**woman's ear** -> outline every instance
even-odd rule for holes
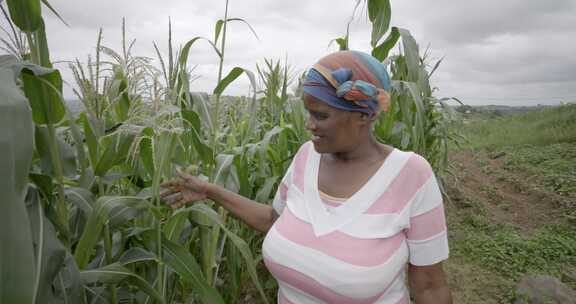
[[[378,118],[379,115],[374,113],[371,114],[361,113],[361,120],[371,122],[375,122]]]
[[[367,124],[372,122],[373,121],[372,116],[374,116],[369,114],[358,112],[360,116],[359,119],[362,124]]]
[[[351,117],[355,123],[361,126],[369,125],[372,124],[375,119],[374,116],[376,115],[372,115],[360,112],[350,112]]]

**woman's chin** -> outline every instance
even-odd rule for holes
[[[326,145],[320,141],[316,140],[312,140],[312,142],[314,146],[316,152],[319,153],[328,153],[330,152],[329,149],[327,149]]]

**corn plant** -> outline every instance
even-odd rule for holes
[[[6,21],[8,23],[9,29],[7,29],[1,25],[0,29],[6,36],[8,38],[0,38],[0,42],[3,44],[0,49],[13,56],[21,60],[28,59],[27,57],[30,52],[26,41],[26,37],[24,33],[17,28],[13,23],[8,14],[8,13],[3,5],[0,5],[0,9],[2,12],[3,17]]]
[[[442,60],[437,61],[429,72],[428,52],[421,56],[418,45],[408,30],[390,26],[391,8],[389,0],[358,0],[354,9],[353,18],[357,9],[362,2],[366,5],[368,18],[372,25],[370,45],[372,49],[371,54],[389,68],[392,85],[390,110],[381,116],[375,127],[375,134],[379,140],[393,145],[402,149],[418,152],[427,158],[435,169],[443,171],[447,168],[448,146],[448,140],[457,141],[459,137],[449,126],[454,119],[454,113],[445,102],[451,100],[460,101],[456,98],[437,98],[433,95],[434,91],[430,83],[430,78],[440,64]],[[350,43],[349,27],[351,22],[347,23],[346,36],[335,39],[341,50],[347,50]],[[399,40],[401,41],[400,54],[389,56],[390,51],[395,47]]]
[[[267,60],[255,69],[264,89],[257,88],[255,75],[248,69],[236,67],[224,72],[227,26],[232,22],[244,23],[256,35],[245,19],[229,17],[227,0],[223,19],[215,21],[214,38],[194,37],[178,48],[173,46],[172,21],[168,25],[168,54],[163,56],[159,45],[154,42],[159,68],[150,59],[132,54],[134,40],[128,42],[124,20],[122,24],[122,50],[118,52],[104,46],[101,29],[98,34],[95,56],[82,63],[78,60],[70,64],[77,84],[76,94],[85,107],[80,113],[70,113],[62,99],[62,82],[59,71],[52,68],[39,4],[57,13],[46,0],[7,0],[14,40],[4,42],[17,47],[6,47],[14,56],[0,56],[1,133],[0,148],[2,172],[9,172],[0,187],[7,195],[0,223],[3,246],[0,250],[2,282],[9,282],[0,287],[0,303],[234,303],[239,302],[249,280],[264,303],[273,290],[261,280],[259,252],[263,236],[255,233],[207,200],[176,211],[165,206],[160,198],[160,183],[175,176],[177,170],[187,170],[208,180],[260,202],[269,202],[294,153],[309,136],[304,127],[305,111],[300,100],[301,88],[290,94],[287,89],[294,80],[288,64]],[[403,52],[386,60],[393,78],[392,109],[376,126],[376,134],[382,139],[405,149],[414,149],[438,160],[444,157],[447,137],[446,115],[434,105],[444,102],[433,97],[429,79],[435,68],[428,73],[425,59],[420,58],[416,43],[408,32],[394,27],[388,32],[390,10],[388,1],[368,1],[368,15],[373,25],[372,38],[373,55],[383,60],[401,36]],[[192,92],[194,77],[188,63],[193,60],[193,46],[200,41],[207,42],[215,52],[219,65],[216,84],[210,94]],[[243,74],[251,81],[252,96],[236,98],[223,95],[227,87]],[[348,46],[349,32],[346,38],[341,46]]]
[[[400,54],[391,56],[384,62],[390,66],[392,84],[391,105],[388,113],[381,118],[375,130],[377,135],[381,140],[391,143],[400,148],[415,151],[426,157],[437,170],[447,169],[448,141],[455,138],[450,130],[449,125],[454,119],[454,114],[450,107],[446,105],[445,101],[451,99],[459,101],[455,98],[436,98],[433,94],[433,90],[430,83],[430,78],[441,62],[440,59],[429,73],[428,70],[426,54],[421,58],[417,43],[408,31],[404,29],[398,29],[402,42],[402,50]]]
[[[29,217],[24,204],[27,187],[27,175],[31,165],[34,128],[30,111],[25,98],[14,80],[13,72],[4,66],[4,56],[0,70],[0,152],[2,156],[0,163],[0,167],[4,175],[0,184],[0,188],[3,194],[3,211],[0,216],[0,241],[4,244],[0,252],[0,280],[4,282],[0,288],[0,303],[32,303],[34,295],[34,280],[37,273],[37,266],[35,261]]]

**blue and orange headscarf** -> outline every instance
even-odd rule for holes
[[[375,58],[368,54],[356,51],[339,51],[326,56],[319,60],[308,72],[303,87],[304,92],[338,109],[365,113],[373,116],[381,111],[387,111],[389,104],[390,79],[384,65]]]

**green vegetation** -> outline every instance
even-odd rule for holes
[[[535,183],[541,186],[547,190],[565,196],[573,196],[576,192],[576,142],[558,143],[541,146],[528,145],[511,148],[501,149],[510,156],[506,158],[505,167],[513,170],[521,170],[534,177]]]
[[[512,303],[516,298],[514,291],[515,286],[524,275],[550,275],[560,279],[569,286],[576,289],[576,278],[567,275],[571,270],[576,269],[576,236],[573,225],[559,225],[551,224],[542,227],[533,232],[531,236],[525,236],[518,232],[517,228],[502,224],[496,224],[484,215],[470,214],[463,217],[459,224],[451,224],[451,229],[457,233],[458,237],[451,242],[451,259],[461,264],[470,263],[482,270],[482,275],[477,279],[501,282],[498,291],[496,288],[488,289],[480,286],[490,286],[489,282],[476,281],[475,285],[485,294],[484,299],[496,299],[500,303]],[[450,267],[457,268],[460,266],[456,265]],[[455,286],[463,283],[458,282]]]
[[[576,269],[576,154],[576,105],[565,105],[494,117],[493,113],[469,110],[464,124],[457,125],[465,139],[453,153],[461,155],[470,155],[465,164],[460,161],[461,170],[455,174],[464,182],[449,191],[458,200],[449,208],[450,228],[454,236],[451,244],[452,256],[462,263],[470,263],[490,272],[489,276],[507,286],[502,290],[492,290],[495,294],[490,298],[502,303],[511,303],[515,298],[513,286],[526,274],[548,274],[556,277],[576,289],[576,278],[567,274]],[[518,213],[523,220],[515,220]],[[531,197],[530,201],[519,201]],[[478,285],[490,285],[482,282]]]
[[[482,113],[473,115],[470,123],[462,125],[461,132],[465,139],[461,144],[461,149],[484,150],[489,152],[491,157],[496,158],[502,157],[504,161],[504,169],[523,172],[529,178],[523,181],[535,187],[539,187],[563,196],[574,196],[576,189],[576,105],[569,104],[561,106],[542,109],[536,109],[524,113],[508,115],[490,119],[482,119]]]
[[[463,128],[463,135],[467,138],[467,142],[462,146],[466,148],[477,149],[485,148],[491,150],[496,150],[502,147],[506,147],[524,145],[531,145],[540,146],[557,143],[572,143],[576,142],[576,105],[570,104],[551,108],[537,109],[520,114],[509,115],[487,120],[482,114],[471,115],[468,123],[464,123]]]
[[[263,237],[228,216],[227,212],[209,200],[175,211],[165,206],[159,197],[161,182],[175,176],[177,170],[186,170],[257,201],[268,203],[295,152],[309,136],[304,128],[305,112],[297,94],[289,94],[288,87],[292,80],[288,66],[269,60],[254,73],[241,66],[224,72],[227,28],[238,23],[255,32],[245,19],[229,17],[227,0],[223,18],[215,21],[213,38],[193,37],[180,47],[173,46],[171,23],[168,28],[167,55],[163,57],[160,44],[153,43],[158,55],[156,61],[136,55],[123,25],[121,51],[106,48],[101,29],[96,38],[96,53],[83,63],[78,60],[70,65],[76,81],[75,93],[85,108],[78,113],[69,112],[63,99],[60,71],[52,67],[41,7],[56,12],[46,0],[12,0],[0,4],[9,24],[12,36],[0,42],[9,55],[0,56],[2,115],[9,113],[11,119],[2,119],[0,142],[1,169],[10,175],[0,181],[0,188],[9,198],[1,202],[0,281],[13,283],[0,286],[0,303],[237,303],[249,293],[253,301],[270,302],[275,291],[275,284],[261,267],[260,248]],[[372,24],[371,45],[374,55],[389,67],[393,84],[391,109],[374,128],[379,139],[403,149],[420,152],[439,170],[444,169],[451,131],[448,126],[452,114],[443,101],[433,96],[429,80],[438,63],[429,71],[428,61],[407,29],[390,28],[390,3],[386,0],[367,0],[369,20]],[[219,66],[217,81],[211,94],[195,93],[190,67],[197,43],[208,43],[216,54]],[[229,98],[222,96],[227,87],[240,76],[249,77],[252,96]],[[348,47],[348,35],[337,39],[342,50]],[[387,55],[400,40],[401,46],[399,54]],[[257,88],[257,76],[266,88]]]
[[[462,237],[466,240],[462,242],[454,242],[452,248],[455,255],[464,256],[487,269],[494,271],[506,278],[516,281],[526,274],[544,273],[559,277],[561,277],[567,265],[576,266],[576,234],[574,234],[574,227],[566,225],[550,225],[537,230],[531,237],[522,236],[515,228],[504,225],[491,224],[486,217],[477,215],[470,215],[462,220],[462,224],[456,227],[463,233]]]

